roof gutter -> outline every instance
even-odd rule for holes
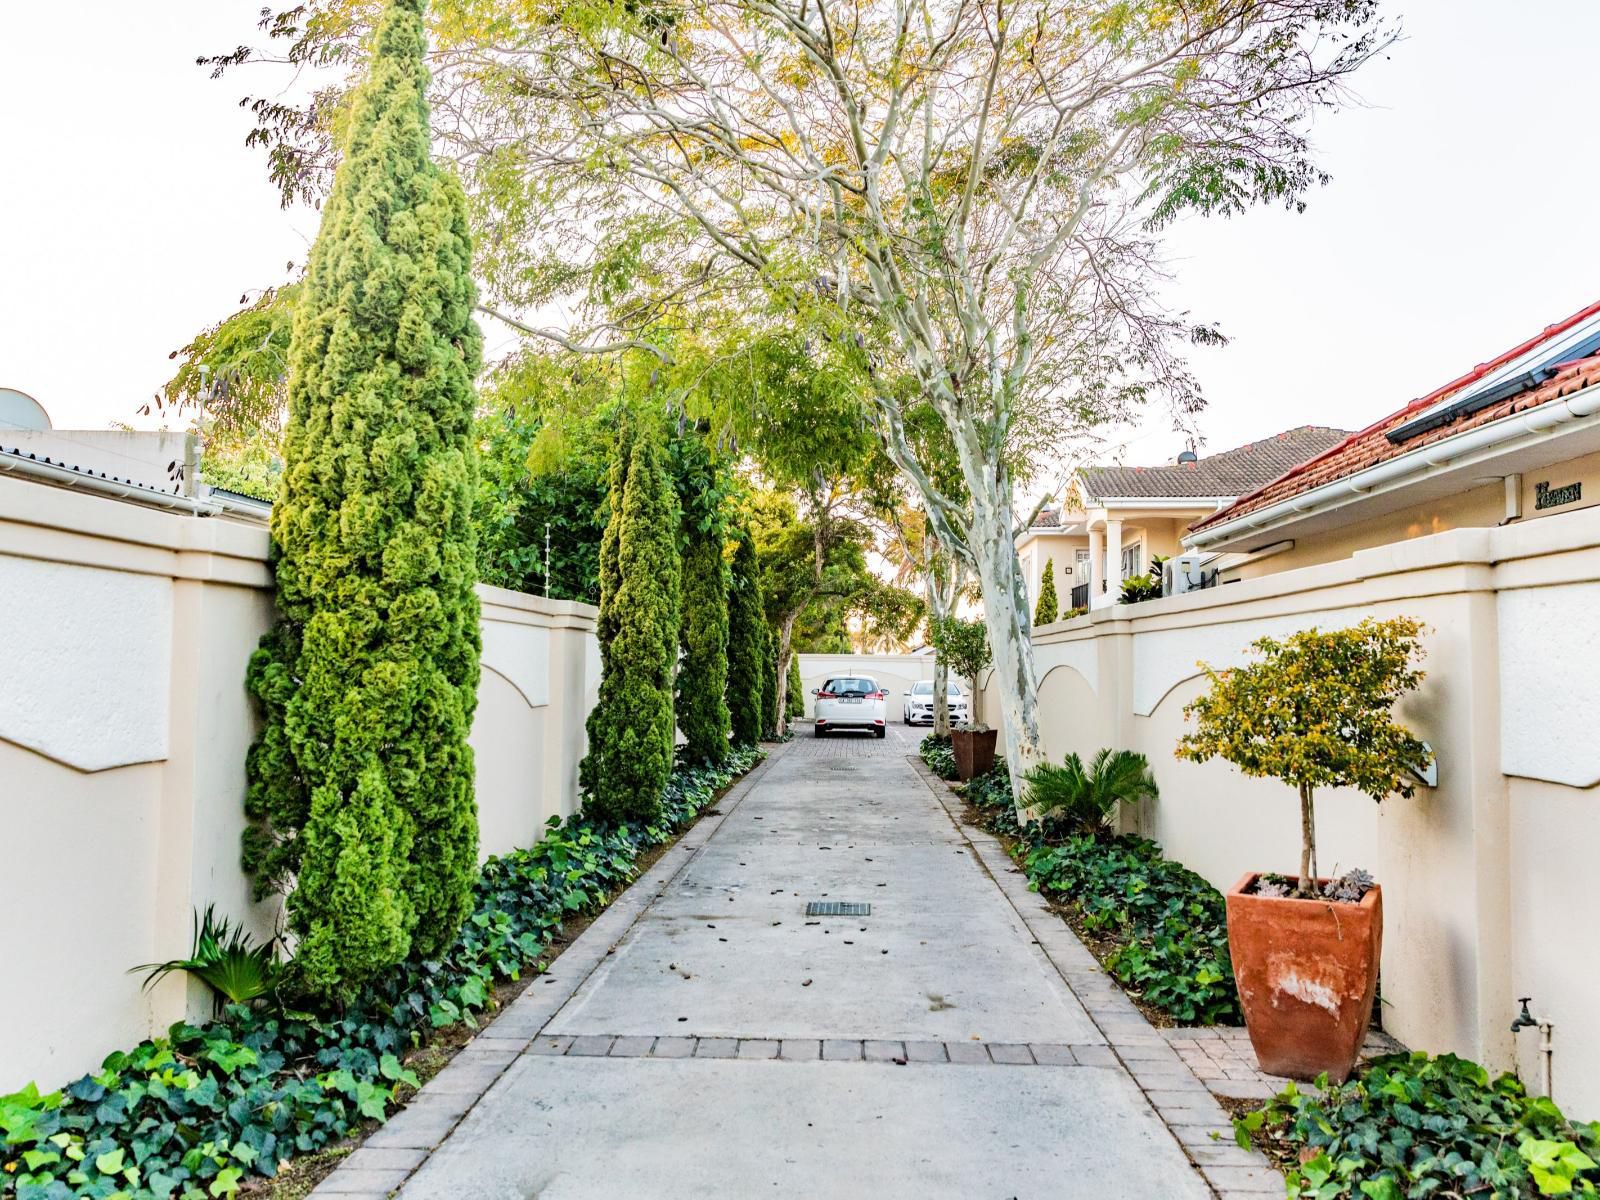
[[[1508,417],[1423,447],[1344,478],[1335,480],[1264,508],[1196,532],[1182,539],[1188,548],[1200,550],[1313,513],[1339,508],[1371,495],[1439,472],[1478,452],[1501,447],[1521,439],[1542,437],[1563,425],[1595,416],[1600,410],[1600,384],[1594,384],[1565,399],[1552,400],[1513,417]]]
[[[120,482],[112,478],[89,474],[36,458],[10,453],[0,453],[0,472],[30,478],[75,490],[84,491],[160,508],[199,515],[200,506],[197,498],[162,492],[142,485]]]
[[[1128,496],[1111,496],[1102,498],[1096,498],[1084,505],[1086,509],[1093,508],[1126,507],[1160,509],[1183,509],[1209,506],[1213,508],[1220,508],[1237,500],[1236,496],[1151,497]]]

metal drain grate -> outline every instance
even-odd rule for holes
[[[807,903],[805,915],[809,917],[829,917],[842,916],[863,917],[871,915],[871,903],[828,901],[812,901]]]

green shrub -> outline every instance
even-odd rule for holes
[[[768,625],[764,641],[763,653],[762,704],[763,736],[776,736],[778,731],[778,640]]]
[[[690,535],[683,551],[682,654],[676,681],[676,722],[685,739],[684,755],[691,761],[719,764],[728,753],[731,718],[727,703],[729,618],[728,572],[720,536]]]
[[[621,510],[614,509],[601,550],[602,610],[597,626],[602,646],[602,676],[597,703],[588,720],[589,752],[579,773],[589,793],[584,804],[597,820],[650,822],[673,764],[675,733],[673,679],[679,644],[679,571],[676,539],[679,517],[676,495],[664,469],[658,436],[646,428],[632,435],[626,473],[614,472],[614,483],[622,482]]]
[[[754,745],[759,742],[762,731],[766,629],[755,548],[748,530],[741,528],[736,535],[728,597],[728,672],[727,701],[734,745]]]
[[[1407,1197],[1475,1196],[1495,1200],[1551,1195],[1600,1195],[1600,1124],[1569,1123],[1550,1099],[1530,1097],[1516,1077],[1505,1075],[1492,1079],[1480,1065],[1447,1054],[1436,1058],[1415,1052],[1374,1059],[1341,1086],[1318,1079],[1319,1094],[1304,1093],[1293,1082],[1260,1110],[1234,1122],[1238,1141],[1248,1148],[1252,1134],[1287,1161],[1288,1196],[1301,1200],[1402,1200]]]
[[[977,685],[979,675],[990,664],[992,656],[984,621],[947,617],[932,622],[930,639],[940,660],[968,684],[970,697],[970,726],[982,729],[980,708],[981,692]]]
[[[1055,571],[1052,558],[1047,558],[1033,620],[1035,627],[1052,623],[1057,620],[1060,609],[1055,582]]]
[[[803,717],[804,711],[803,683],[800,672],[797,654],[791,654],[788,673],[786,696],[786,720],[791,721]]]
[[[1235,1023],[1240,1017],[1227,940],[1225,898],[1197,874],[1163,857],[1157,843],[1138,837],[1083,830],[1078,822],[1052,817],[1020,827],[1005,766],[999,763],[991,772],[964,785],[963,794],[980,810],[989,829],[1017,839],[1015,852],[1033,888],[1072,909],[1081,927],[1102,952],[1106,968],[1134,995],[1183,1024]]]
[[[1087,769],[1076,753],[1069,754],[1063,764],[1040,763],[1028,772],[1026,793],[1030,804],[1040,816],[1088,828],[1096,828],[1106,823],[1120,804],[1134,805],[1158,796],[1158,788],[1145,756],[1129,751],[1115,751],[1103,747]]]
[[[1166,560],[1164,556],[1154,556],[1148,573],[1128,577],[1122,581],[1118,604],[1129,604],[1162,598],[1164,589],[1163,574],[1163,565]]]
[[[958,778],[951,738],[930,733],[920,742],[919,755],[931,771],[941,779],[953,781]]]
[[[460,186],[430,160],[421,0],[396,0],[378,23],[369,75],[354,95],[338,168],[293,318],[282,488],[272,515],[280,623],[252,658],[248,683],[263,706],[265,725],[251,756],[243,862],[261,893],[289,888],[288,919],[298,936],[295,970],[309,991],[343,999],[412,951],[428,956],[448,948],[469,909],[478,848],[472,754],[467,741],[476,700],[479,646],[473,507],[476,471],[472,426],[481,337],[472,318],[471,240]]]
[[[373,980],[346,1006],[302,1014],[230,1004],[219,1020],[201,1029],[179,1022],[164,1036],[107,1057],[101,1070],[44,1095],[33,1085],[0,1099],[0,1196],[22,1200],[69,1200],[76,1196],[208,1200],[235,1195],[249,1176],[273,1176],[280,1161],[325,1148],[349,1135],[364,1120],[383,1120],[405,1086],[417,1083],[400,1059],[433,1029],[464,1022],[475,1027],[497,981],[517,978],[540,958],[562,921],[600,906],[633,878],[640,853],[667,840],[708,805],[719,789],[756,764],[757,752],[746,747],[733,752],[721,769],[679,768],[667,782],[655,824],[607,826],[582,815],[551,826],[539,844],[486,862],[472,891],[473,909],[445,954],[433,960],[410,959]]]

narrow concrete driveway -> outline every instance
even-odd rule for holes
[[[786,747],[558,960],[550,985],[536,984],[418,1099],[425,1121],[432,1090],[442,1145],[412,1151],[422,1125],[381,1130],[368,1147],[420,1168],[394,1178],[404,1200],[812,1197],[916,1198],[1155,1197],[1170,1200],[1214,1195],[1175,1136],[1069,984],[1074,969],[1103,984],[1076,942],[1025,923],[1004,858],[985,861],[908,758],[915,737],[813,739],[805,726]],[[810,901],[870,904],[870,916],[807,916]]]

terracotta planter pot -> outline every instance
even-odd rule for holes
[[[1382,931],[1382,890],[1374,885],[1357,904],[1245,894],[1258,878],[1254,871],[1244,876],[1226,895],[1229,943],[1240,1000],[1252,1044],[1265,1072],[1308,1081],[1325,1071],[1334,1081],[1344,1082],[1356,1062],[1372,1012],[1381,955]]]
[[[994,765],[998,730],[967,730],[953,729],[951,733],[952,745],[958,774],[961,780],[965,781],[987,773]]]

